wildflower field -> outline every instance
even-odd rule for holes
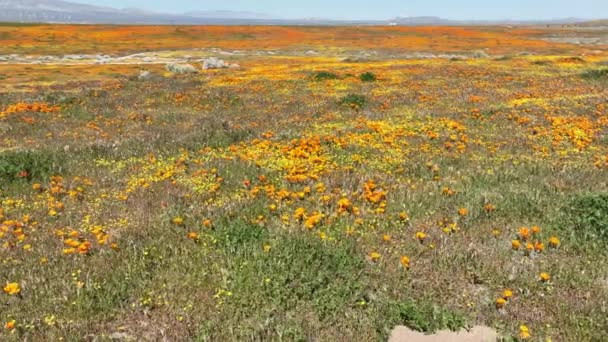
[[[0,340],[193,340],[208,341],[273,340],[366,341],[385,340],[397,325],[425,332],[485,325],[494,328],[507,341],[606,341],[608,329],[608,45],[570,45],[544,37],[585,36],[594,32],[564,28],[446,27],[156,27],[17,25],[0,25],[0,56],[0,63]],[[179,75],[167,71],[163,61],[177,60],[201,67],[193,59],[212,55],[239,64],[241,68],[208,70]],[[147,59],[96,62],[88,57],[52,60],[48,57],[80,53],[119,56],[147,53]],[[137,78],[144,69],[151,78]]]

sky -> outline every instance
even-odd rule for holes
[[[162,12],[177,13],[205,10],[223,10],[257,12],[280,18],[307,18],[358,19],[389,19],[398,16],[436,16],[448,19],[476,20],[529,19],[551,19],[573,17],[587,19],[608,18],[608,0],[441,0],[281,0],[224,0],[218,1],[180,0],[72,0],[70,1],[121,8],[137,8]]]

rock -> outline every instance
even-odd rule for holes
[[[88,58],[90,56],[82,55],[66,55],[65,54],[64,59],[71,60],[83,60]]]
[[[210,57],[212,58],[204,59],[203,62],[203,68],[204,70],[213,69],[225,68],[227,67],[226,63],[222,60],[215,57]]]
[[[237,64],[231,64],[224,61],[215,57],[209,57],[211,58],[203,59],[202,61],[203,63],[202,67],[204,70],[215,69],[219,69],[229,68],[233,69],[241,67]]]
[[[97,64],[108,64],[112,62],[112,59],[108,58],[99,58],[94,62]]]
[[[357,63],[366,62],[369,60],[363,57],[353,56],[350,57],[346,57],[341,59],[340,61],[344,63]]]
[[[141,71],[138,77],[139,80],[148,80],[152,78],[153,76],[154,75],[150,72],[146,70],[142,70],[144,71]]]
[[[195,67],[189,64],[185,64],[169,63],[171,64],[167,64],[166,69],[170,72],[177,74],[181,74],[196,73],[197,71]]]
[[[497,332],[489,327],[478,326],[468,331],[464,329],[458,332],[446,331],[440,331],[434,334],[427,335],[410,329],[406,327],[398,327],[393,330],[389,339],[389,342],[441,342],[445,341],[460,342],[495,342],[498,338]]]
[[[473,52],[472,56],[475,58],[486,58],[490,57],[488,53],[482,50],[478,50],[478,51]]]

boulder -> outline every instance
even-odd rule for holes
[[[147,80],[151,79],[154,75],[149,71],[145,70],[142,70],[139,75],[138,78],[140,80]]]
[[[233,69],[241,67],[237,64],[231,64],[224,61],[215,57],[209,57],[211,58],[203,59],[202,62],[203,62],[202,67],[204,70],[215,69],[219,69],[229,68]]]
[[[197,71],[195,67],[189,64],[185,64],[169,63],[171,64],[167,64],[166,69],[170,72],[177,74],[181,74],[196,73]]]

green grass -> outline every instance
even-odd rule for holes
[[[580,195],[575,198],[569,203],[564,208],[565,215],[563,224],[565,229],[570,232],[573,237],[583,241],[588,240],[603,243],[608,243],[608,194],[603,193],[597,194],[590,194]]]
[[[408,301],[388,303],[385,315],[386,319],[392,322],[394,326],[403,325],[415,330],[427,333],[432,333],[440,330],[447,329],[457,331],[467,326],[467,320],[464,315],[446,310],[429,301],[425,302],[421,301],[409,300]]]

